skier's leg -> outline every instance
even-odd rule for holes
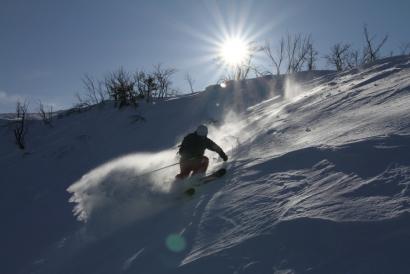
[[[181,160],[180,163],[180,173],[176,175],[175,179],[183,179],[189,176],[189,175],[192,170],[192,164],[188,161]]]
[[[209,163],[209,159],[205,156],[204,155],[200,161],[199,161],[197,166],[195,168],[193,172],[193,174],[200,174],[204,175],[206,173]]]

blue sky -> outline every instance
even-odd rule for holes
[[[298,33],[311,34],[320,57],[324,56],[335,42],[347,42],[360,49],[363,43],[362,27],[366,23],[373,34],[379,38],[389,33],[389,39],[384,49],[386,54],[392,51],[398,52],[400,43],[410,42],[410,1],[406,0],[337,0],[287,0],[219,1],[205,0],[199,1],[165,0],[161,1],[113,0],[35,0],[0,0],[0,112],[14,111],[16,99],[27,99],[32,110],[36,108],[39,100],[60,108],[72,106],[76,101],[74,94],[83,90],[82,78],[86,73],[96,78],[102,78],[109,72],[122,67],[128,70],[145,69],[150,70],[154,64],[161,63],[165,66],[177,68],[178,72],[174,78],[174,87],[181,92],[189,91],[183,77],[188,71],[195,81],[194,86],[198,91],[215,82],[221,77],[217,65],[211,60],[218,49],[216,44],[224,39],[226,33],[235,33],[262,44],[266,39],[273,43],[286,33]],[[321,58],[320,64],[323,69],[325,64]]]

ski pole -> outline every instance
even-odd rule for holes
[[[142,176],[152,173],[168,168],[179,164],[181,163],[179,162],[172,164],[156,169],[145,173],[143,173],[137,176]],[[191,160],[196,158],[194,157],[190,158],[186,160]]]
[[[152,173],[168,168],[179,164],[179,162],[176,163],[162,167],[148,172],[140,174],[137,176],[142,176]]]

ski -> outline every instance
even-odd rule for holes
[[[226,168],[222,168],[209,175],[203,177],[199,179],[199,181],[196,187],[206,184],[223,176],[227,173]],[[184,191],[184,192],[186,195],[191,196],[195,194],[195,191],[196,193],[195,187],[191,187]]]

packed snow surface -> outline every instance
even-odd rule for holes
[[[292,75],[227,82],[225,87],[211,86],[202,92],[148,104],[142,102],[137,109],[128,108],[117,111],[110,102],[81,113],[61,112],[50,128],[37,120],[32,120],[27,138],[27,150],[23,155],[14,145],[8,126],[10,116],[1,118],[1,185],[0,202],[2,213],[0,264],[0,273],[285,273],[409,273],[410,235],[410,57],[400,56],[381,60],[362,68],[341,73],[326,71],[303,72]],[[178,172],[178,146],[184,136],[202,123],[209,125],[209,136],[227,152],[230,161],[223,163],[214,152],[206,152],[211,161],[209,173],[224,165],[229,173],[212,183],[199,187],[193,197],[183,196],[183,188],[196,182],[195,178],[176,183],[173,178]]]

